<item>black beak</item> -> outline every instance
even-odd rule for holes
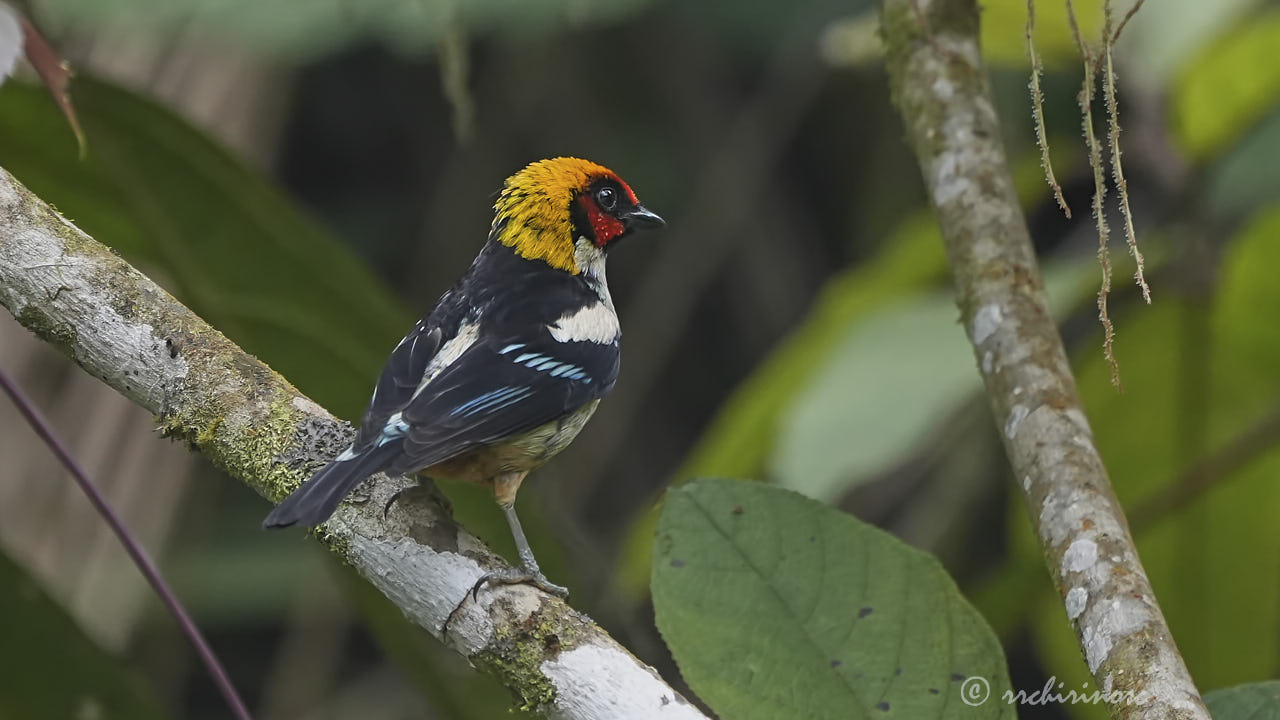
[[[665,221],[659,216],[640,205],[637,205],[621,214],[621,218],[632,228],[646,228],[661,227],[665,225]]]

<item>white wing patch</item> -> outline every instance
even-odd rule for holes
[[[592,342],[601,344],[614,343],[620,336],[620,325],[615,312],[603,302],[597,302],[561,316],[555,323],[547,326],[550,333],[557,342]]]
[[[467,349],[476,342],[479,334],[479,326],[477,322],[469,320],[461,324],[455,336],[444,344],[428,364],[423,377],[414,393],[413,398],[417,397],[436,376],[445,368],[453,363]]]

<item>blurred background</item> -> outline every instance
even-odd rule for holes
[[[570,585],[575,603],[669,679],[679,677],[654,628],[647,589],[654,506],[666,484],[698,475],[736,476],[776,483],[838,506],[938,556],[1003,639],[1015,688],[1040,689],[1049,677],[1082,688],[1086,671],[1036,547],[954,307],[941,241],[886,86],[873,3],[863,0],[757,3],[642,0],[297,0],[260,3],[205,0],[33,0],[19,5],[78,71],[70,92],[88,141],[87,159],[30,69],[0,89],[0,165],[340,417],[357,418],[384,358],[408,326],[457,278],[485,240],[494,194],[505,177],[536,158],[577,154],[613,167],[669,225],[625,242],[611,255],[610,282],[626,331],[622,379],[578,441],[525,487],[520,510],[550,578]],[[1078,99],[1083,68],[1060,1],[1040,2],[1034,41],[1045,64],[1045,114],[1051,155],[1074,220],[1057,210],[1043,177],[1031,119],[1023,1],[985,0],[982,29],[1009,155],[1094,430],[1176,638],[1202,690],[1280,674],[1280,333],[1280,63],[1280,2],[1167,0],[1142,7],[1116,48],[1125,175],[1155,302],[1145,307],[1131,282],[1120,217],[1112,213],[1116,346],[1124,392],[1110,385],[1094,303],[1100,276]],[[262,533],[267,503],[155,431],[153,421],[4,316],[0,318],[0,364],[36,398],[174,582],[259,718],[507,718],[511,696],[445,651],[299,532]],[[8,405],[0,412],[0,718],[220,718],[228,713],[181,636],[74,486]],[[448,484],[460,520],[510,557],[512,550],[501,516],[483,492]],[[1023,707],[1023,718],[1102,717],[1100,707]],[[1097,43],[1102,28],[1101,1],[1076,2],[1083,34]]]

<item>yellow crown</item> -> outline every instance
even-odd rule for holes
[[[495,238],[524,258],[544,261],[553,267],[575,274],[579,273],[574,254],[575,243],[570,213],[573,196],[601,177],[617,177],[608,168],[583,159],[562,157],[533,162],[506,180],[503,189],[494,205],[495,213],[494,228],[505,222]]]

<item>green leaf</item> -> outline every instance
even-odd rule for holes
[[[1205,694],[1204,700],[1214,720],[1280,720],[1280,681],[1269,681],[1221,689]]]
[[[965,601],[937,560],[846,514],[792,492],[756,483],[708,478],[670,490],[659,523],[652,569],[657,624],[691,687],[726,720],[773,720],[784,717],[849,720],[857,718],[1012,718],[1015,712],[1001,697],[1010,684],[1000,646],[980,615]],[[977,677],[988,683],[989,700],[970,706],[960,695],[964,680]],[[972,679],[966,689],[980,697],[981,683]]]
[[[24,571],[4,555],[0,554],[0,641],[0,718],[97,718],[101,720],[158,720],[167,716],[137,676],[87,638],[63,609],[44,593]]]
[[[185,122],[150,101],[100,81],[81,76],[72,89],[91,150],[87,162],[79,161],[74,140],[44,91],[14,82],[0,88],[0,164],[96,239],[111,246],[248,351],[260,356],[305,392],[341,416],[352,417],[361,412],[383,360],[412,321],[381,284],[348,249],[299,211],[275,188]]]

